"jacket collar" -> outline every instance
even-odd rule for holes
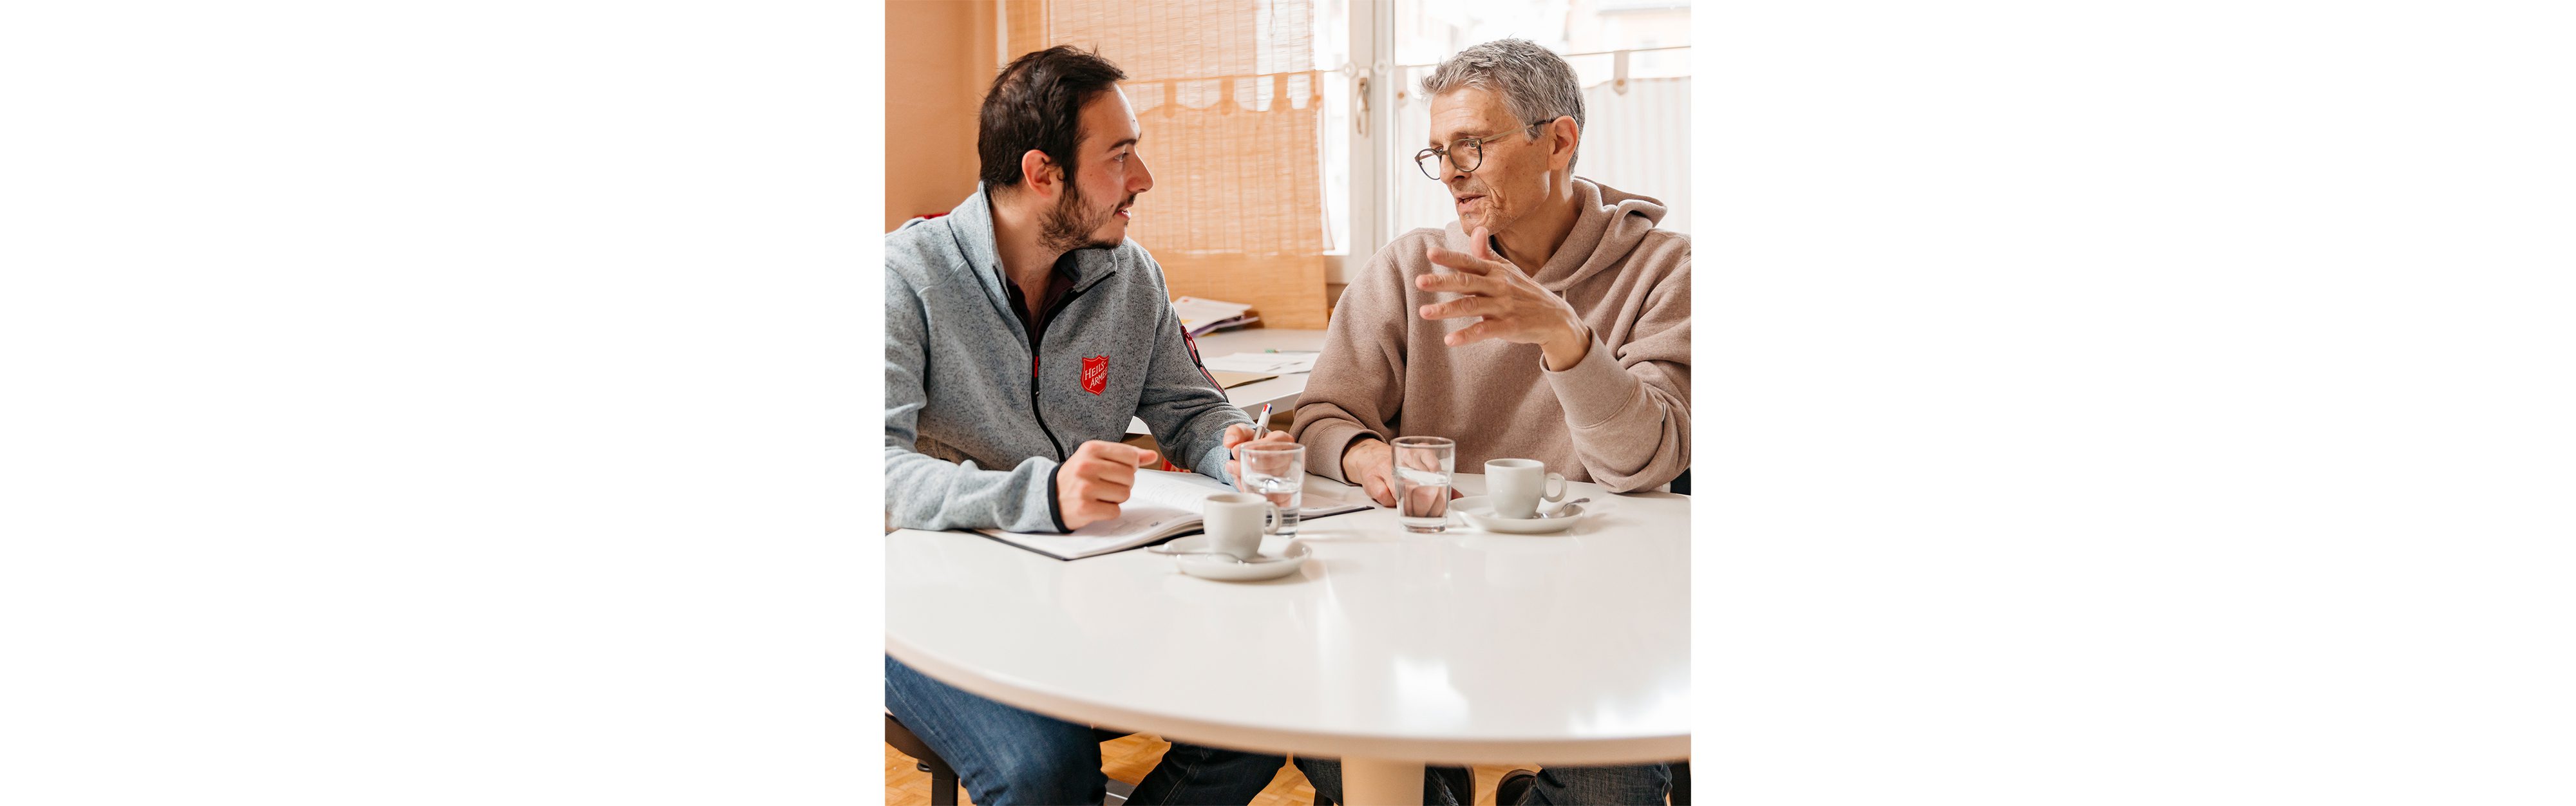
[[[999,259],[997,240],[988,188],[979,181],[976,191],[951,211],[947,217],[950,231],[960,251],[968,260],[972,272],[991,298],[1008,314],[1010,299],[1003,285],[1007,280]],[[1054,271],[1070,274],[1076,292],[1116,273],[1118,252],[1133,244],[1126,242],[1115,248],[1078,249],[1068,253],[1055,264]]]

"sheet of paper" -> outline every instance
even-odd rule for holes
[[[1211,369],[1211,375],[1220,387],[1228,389],[1276,377],[1273,373],[1252,373],[1236,372]]]
[[[1317,355],[1313,353],[1235,353],[1226,356],[1204,359],[1202,364],[1210,370],[1271,374],[1304,373],[1312,372]]]
[[[1260,321],[1260,317],[1252,315],[1247,315],[1220,320],[1190,328],[1190,334],[1194,337],[1207,335],[1209,333],[1245,327],[1249,326]]]
[[[1172,300],[1173,308],[1185,329],[1194,333],[1206,326],[1242,316],[1251,309],[1250,305],[1184,296]]]

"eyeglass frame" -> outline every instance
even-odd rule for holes
[[[1498,131],[1484,135],[1459,138],[1450,142],[1450,148],[1432,147],[1419,151],[1412,160],[1426,177],[1436,181],[1444,181],[1445,172],[1441,175],[1435,175],[1423,162],[1424,158],[1435,155],[1441,157],[1441,163],[1453,167],[1458,166],[1448,157],[1459,143],[1472,143],[1478,160],[1475,166],[1460,169],[1458,173],[1473,173],[1482,163],[1484,144],[1494,138],[1513,131],[1528,131],[1554,123],[1555,117],[1546,120],[1529,123],[1516,129]]]

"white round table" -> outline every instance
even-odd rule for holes
[[[971,533],[903,530],[887,534],[886,652],[906,665],[968,692],[1059,718],[1212,746],[1343,759],[1345,801],[1355,804],[1416,803],[1424,764],[1600,764],[1686,760],[1690,691],[1688,497],[1663,493],[1614,496],[1598,485],[1574,483],[1567,497],[1592,496],[1599,511],[1563,534],[1522,536],[1458,529],[1431,535],[1404,534],[1390,509],[1376,509],[1308,521],[1298,537],[1313,553],[1297,574],[1271,581],[1230,584],[1183,575],[1170,558],[1138,550],[1068,562]],[[1358,489],[1311,477],[1307,496],[1364,500]],[[1483,493],[1482,476],[1461,473],[1456,486],[1467,495]],[[1271,537],[1264,551],[1280,551],[1286,538]]]

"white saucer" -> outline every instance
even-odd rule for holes
[[[1571,517],[1518,519],[1500,517],[1495,515],[1486,496],[1469,496],[1450,501],[1450,511],[1456,514],[1470,526],[1484,531],[1511,534],[1549,534],[1563,531],[1583,519],[1587,512],[1579,511]]]
[[[1239,562],[1226,557],[1207,555],[1181,555],[1173,557],[1176,567],[1184,573],[1203,578],[1222,581],[1254,581],[1278,578],[1292,574],[1299,570],[1311,551],[1305,543],[1291,539],[1280,553],[1264,553],[1255,561]],[[1157,548],[1164,552],[1208,551],[1204,535],[1194,535],[1173,540]]]

